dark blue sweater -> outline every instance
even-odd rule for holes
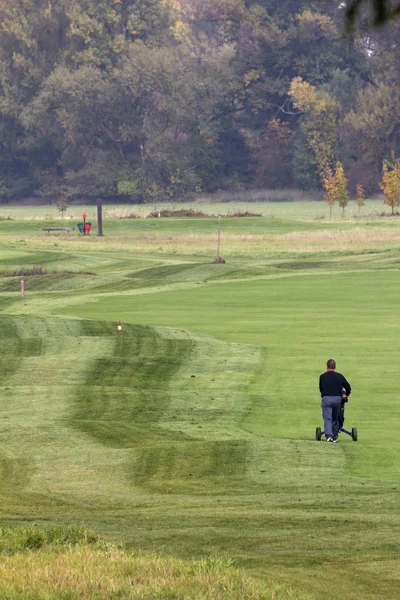
[[[348,397],[351,392],[351,387],[350,385],[343,375],[339,373],[332,370],[328,370],[328,371],[322,374],[319,379],[319,388],[321,395],[321,397],[326,396],[342,396],[342,388],[345,388]]]

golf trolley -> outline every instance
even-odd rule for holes
[[[358,438],[357,435],[357,428],[353,427],[351,431],[346,430],[343,426],[344,424],[344,406],[347,401],[347,398],[342,396],[342,402],[338,420],[339,422],[339,433],[342,432],[346,434],[351,437],[354,442],[356,442]],[[317,441],[320,441],[322,437],[325,433],[320,427],[317,427],[315,436]]]

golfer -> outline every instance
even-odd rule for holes
[[[336,363],[334,359],[329,359],[326,364],[326,372],[322,374],[319,379],[319,388],[322,400],[321,404],[322,408],[322,414],[324,422],[324,426],[326,441],[331,442],[337,442],[339,430],[339,416],[341,408],[342,398],[342,389],[344,388],[347,398],[351,392],[351,386],[342,374],[336,372]]]

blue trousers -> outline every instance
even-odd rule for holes
[[[323,396],[321,404],[322,410],[322,414],[324,422],[324,426],[325,434],[326,438],[330,437],[337,440],[339,429],[339,417],[341,406],[341,396]]]

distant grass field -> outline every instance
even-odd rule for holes
[[[166,209],[176,210],[180,208],[191,209],[213,215],[230,215],[239,211],[247,211],[255,213],[261,213],[264,217],[303,220],[322,220],[329,221],[329,208],[326,202],[322,200],[306,201],[268,201],[262,202],[241,200],[227,201],[216,201],[212,199],[200,199],[189,203],[181,204],[166,203],[134,205],[104,203],[103,210],[105,218],[109,220],[126,218],[130,215],[136,215],[140,217],[146,217],[151,213]],[[71,221],[75,224],[82,220],[83,213],[87,214],[87,221],[95,221],[97,217],[97,209],[95,205],[84,205],[70,204],[63,218],[56,205],[29,206],[13,205],[0,205],[0,218],[5,218],[25,220],[35,220],[58,221],[64,219]],[[354,200],[350,200],[345,212],[345,219],[365,218],[386,212],[390,214],[391,208],[385,205],[382,198],[366,199],[364,207],[360,209]],[[333,206],[333,220],[343,220],[339,206]]]
[[[105,219],[103,239],[94,232],[85,238],[77,233],[47,235],[41,209],[26,207],[26,212],[43,218],[26,220],[22,211],[0,225],[0,520],[5,525],[25,523],[82,523],[110,539],[126,543],[127,547],[187,559],[211,556],[230,558],[252,576],[290,586],[315,598],[394,599],[400,596],[399,492],[400,488],[397,381],[397,358],[400,348],[397,312],[400,289],[400,234],[396,218],[335,219],[327,222],[309,217],[310,203],[300,203],[295,214],[223,220],[222,254],[227,264],[214,265],[216,226],[214,219]],[[346,426],[358,426],[359,443],[342,438],[337,446],[314,441],[315,427],[321,423],[317,383],[327,358],[333,357],[355,388],[346,412]],[[21,298],[18,284],[23,275],[27,294]],[[123,336],[116,337],[117,321],[122,320]],[[255,213],[263,206],[251,202]]]

